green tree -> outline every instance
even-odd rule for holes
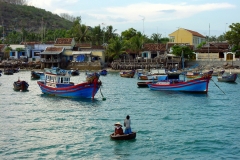
[[[207,43],[205,42],[206,41],[202,42],[196,47],[199,49],[203,47],[201,46],[203,46]]]
[[[136,53],[138,53],[139,54],[143,47],[145,37],[140,35],[136,35],[129,40],[125,40],[125,45],[127,48],[128,49],[133,52]]]
[[[172,47],[172,54],[176,55],[177,56],[182,56],[183,53],[184,58],[188,58],[193,59],[194,55],[193,52],[189,46],[176,45]]]
[[[8,48],[7,46],[5,50],[4,51],[4,55],[3,59],[6,59],[10,57],[10,52],[12,49],[12,48],[8,46]]]
[[[105,39],[105,41],[107,44],[110,39],[115,37],[118,36],[117,33],[114,33],[118,30],[114,29],[113,28],[111,25],[106,27],[106,32],[104,33]]]
[[[123,40],[122,41],[121,37],[117,37],[113,38],[109,40],[109,44],[107,48],[107,52],[108,56],[107,54],[108,57],[113,59],[117,59],[119,58],[121,54],[125,52],[125,48]]]
[[[150,38],[153,42],[154,43],[161,43],[161,34],[157,33],[153,33],[151,36],[151,38]]]
[[[122,32],[121,35],[124,40],[129,40],[133,37],[140,33],[141,35],[140,31],[138,34],[137,30],[136,30],[133,28],[129,28],[129,29]]]
[[[240,48],[240,23],[234,23],[229,26],[230,30],[231,31],[227,31],[225,35],[226,40],[228,40],[229,44],[233,45],[232,51],[236,51],[236,55],[239,56],[240,54],[239,50]]]

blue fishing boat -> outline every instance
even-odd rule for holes
[[[177,91],[188,92],[203,93],[207,93],[208,91],[208,85],[211,78],[211,72],[207,73],[203,73],[202,77],[185,81],[186,80],[180,80],[180,74],[169,74],[164,77],[163,76],[159,77],[160,79],[155,83],[148,83],[148,87],[152,90],[163,91]]]
[[[108,72],[108,71],[104,69],[105,70],[102,70],[98,73],[101,75],[106,76]]]
[[[80,98],[90,98],[94,99],[95,94],[97,93],[101,85],[101,81],[99,81],[99,79],[100,75],[98,73],[94,73],[86,77],[86,81],[81,83],[75,84],[74,83],[70,81],[71,73],[71,71],[65,70],[55,67],[53,67],[53,68],[45,70],[45,77],[44,81],[37,81],[37,83],[41,89],[42,93],[61,97]]]

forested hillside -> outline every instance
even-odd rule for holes
[[[0,26],[4,26],[5,35],[9,32],[16,31],[20,31],[23,29],[30,32],[38,32],[42,30],[42,28],[53,29],[69,29],[73,26],[73,22],[70,21],[63,18],[56,14],[54,14],[50,12],[43,9],[37,8],[32,6],[22,5],[21,4],[5,2],[4,0],[0,0]],[[1,32],[0,37],[3,36]]]

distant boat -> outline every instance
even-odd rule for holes
[[[217,78],[219,82],[235,82],[236,80],[238,75],[235,73],[230,73],[232,72],[228,73],[224,71],[222,71],[218,76]]]
[[[186,73],[186,77],[189,78],[196,78],[201,76],[201,72],[189,71],[187,72]]]
[[[146,72],[144,73],[138,74],[138,79],[143,80],[154,80],[158,79],[159,76],[165,75],[167,74],[165,69],[151,69],[150,72]]]
[[[47,94],[61,97],[80,98],[90,98],[94,99],[95,94],[97,93],[102,83],[99,80],[100,75],[98,73],[94,73],[86,77],[86,82],[75,84],[74,83],[70,81],[71,73],[71,71],[65,70],[55,67],[54,67],[50,69],[45,69],[45,80],[43,81],[37,81],[37,83],[44,94]]]
[[[136,132],[133,132],[129,134],[118,135],[114,135],[114,133],[111,134],[110,137],[112,140],[129,140],[137,138],[136,137]]]
[[[31,71],[31,79],[34,80],[40,79],[44,79],[44,72],[41,72]]]
[[[76,76],[80,75],[80,73],[78,69],[74,70],[71,70],[71,74],[72,76]]]
[[[108,74],[108,71],[104,69],[100,71],[99,74],[105,76]]]
[[[13,75],[14,74],[14,70],[10,68],[4,68],[4,72],[3,70],[4,74],[5,75]]]
[[[19,78],[17,82],[16,80],[13,84],[13,85],[14,88],[12,88],[16,91],[27,91],[29,86],[29,84],[25,81],[21,81]]]
[[[149,83],[148,85],[150,89],[151,90],[164,91],[177,91],[188,92],[203,93],[207,93],[208,91],[208,85],[211,78],[211,73],[206,73],[202,75],[202,77],[194,79],[188,80],[189,81],[181,80],[179,79],[180,74],[176,73],[172,74],[167,74],[165,80],[162,79],[157,81],[156,83]],[[163,78],[162,76],[161,78]]]
[[[138,87],[141,88],[148,88],[148,84],[151,83],[153,83],[153,81],[149,81],[145,82],[147,81],[143,81],[141,82],[137,82]]]
[[[122,77],[129,78],[133,78],[135,74],[135,70],[130,70],[132,71],[126,71],[120,72],[120,76]]]

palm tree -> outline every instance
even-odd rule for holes
[[[155,33],[154,32],[151,36],[151,40],[153,40],[153,42],[158,43],[160,43],[161,38],[161,34]]]
[[[130,51],[136,53],[140,54],[140,53],[142,50],[144,42],[144,36],[138,35],[135,36],[130,39],[131,40],[126,41],[126,45]]]
[[[121,37],[116,37],[114,38],[113,38],[109,40],[109,44],[107,48],[108,57],[110,58],[117,59],[119,58],[121,54],[125,52],[125,48],[124,43],[121,39]]]
[[[117,35],[117,33],[114,33],[118,30],[114,29],[113,31],[113,27],[111,25],[106,27],[106,32],[104,33],[105,39],[106,37],[105,42],[107,42],[112,38],[116,37]]]

